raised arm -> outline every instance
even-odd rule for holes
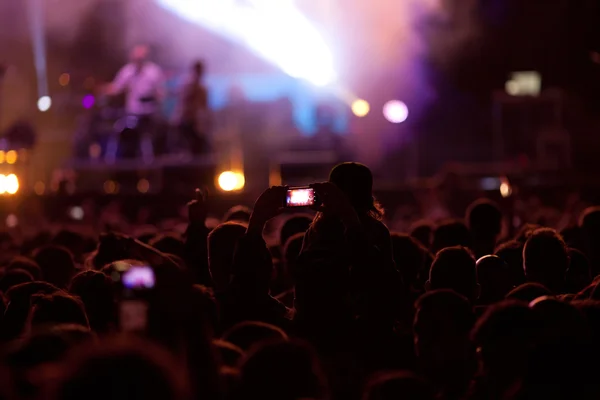
[[[212,279],[208,265],[208,258],[207,239],[210,231],[206,226],[207,211],[208,211],[206,203],[207,197],[207,192],[196,188],[195,199],[188,203],[188,215],[189,221],[185,236],[184,251],[184,259],[193,276],[194,282],[211,287],[213,286]]]

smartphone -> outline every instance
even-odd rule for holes
[[[287,191],[286,202],[286,207],[306,207],[314,205],[316,202],[316,195],[314,189],[307,187],[303,187],[301,188],[292,188]]]
[[[488,177],[481,179],[479,185],[480,189],[486,191],[492,191],[499,190],[502,183],[501,179],[497,177]]]
[[[119,325],[121,330],[125,332],[144,332],[148,324],[148,317],[149,305],[147,296],[154,287],[156,282],[154,271],[151,266],[137,266],[129,265],[125,268],[119,265],[115,267],[123,272],[121,276],[122,293],[121,300],[119,304]]]
[[[148,266],[131,266],[128,270],[123,273],[121,279],[124,289],[133,290],[146,290],[154,288],[155,282],[155,276],[152,267]]]

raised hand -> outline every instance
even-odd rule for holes
[[[208,211],[206,203],[207,197],[207,191],[196,188],[195,191],[195,199],[191,201],[187,204],[188,210],[188,216],[190,224],[197,224],[201,225],[205,224],[206,219]]]
[[[266,223],[280,212],[284,205],[287,192],[287,187],[281,186],[273,186],[261,194],[255,203],[253,211],[250,220],[248,230],[254,233],[261,233]]]

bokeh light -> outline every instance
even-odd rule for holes
[[[14,174],[10,174],[5,178],[4,182],[5,192],[12,195],[17,193],[19,189],[19,182],[17,176]]]
[[[504,198],[507,198],[511,196],[512,194],[512,188],[508,182],[506,181],[505,181],[500,184],[500,188],[499,188],[501,196]]]
[[[60,75],[59,80],[59,84],[64,87],[70,84],[70,76],[68,73],[64,73]]]
[[[38,195],[40,196],[44,194],[45,192],[46,187],[44,182],[40,181],[39,181],[34,184],[34,192]]]
[[[108,194],[113,194],[117,193],[118,187],[116,182],[112,180],[108,180],[104,182],[104,191]]]
[[[409,112],[408,108],[404,102],[397,100],[392,100],[384,104],[383,111],[384,116],[389,122],[394,123],[400,123],[404,122],[408,118]]]
[[[83,220],[84,216],[84,211],[82,207],[78,206],[74,206],[69,210],[69,214],[72,219],[75,220],[79,221]]]
[[[362,99],[357,99],[352,103],[351,108],[354,115],[358,117],[364,117],[368,114],[370,110],[370,106],[368,102]]]
[[[148,192],[150,188],[150,184],[148,180],[146,179],[140,179],[137,184],[137,189],[139,192],[144,194]]]
[[[6,226],[9,228],[14,228],[18,226],[18,219],[16,215],[14,214],[9,214],[6,219]]]
[[[231,171],[225,171],[219,175],[218,180],[218,185],[220,189],[227,192],[231,191],[235,191],[243,189],[245,182],[245,178],[243,174]]]
[[[37,106],[39,110],[39,111],[44,112],[48,111],[50,108],[52,104],[52,100],[51,100],[50,96],[43,96],[38,99]]]
[[[7,152],[5,157],[6,163],[10,164],[14,164],[16,163],[18,158],[18,154],[17,151],[13,150],[11,150]]]
[[[93,95],[89,94],[83,97],[82,104],[85,109],[89,109],[93,107],[95,103],[95,98]]]

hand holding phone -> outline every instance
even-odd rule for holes
[[[285,203],[286,207],[309,207],[314,206],[317,202],[317,197],[314,189],[310,187],[302,187],[298,188],[291,188],[287,190],[286,201]]]

